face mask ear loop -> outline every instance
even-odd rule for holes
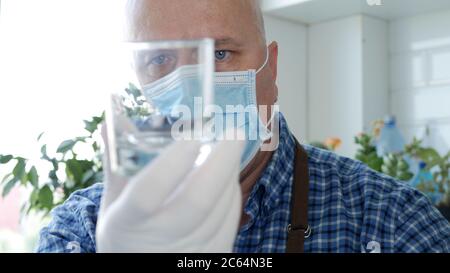
[[[264,62],[262,66],[257,70],[255,74],[257,74],[267,65],[269,56],[269,50],[267,46],[266,49],[266,57]]]

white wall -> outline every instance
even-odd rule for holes
[[[390,25],[391,86],[390,84],[391,98],[390,111],[397,116],[400,128],[409,140],[414,136],[421,137],[425,133],[425,129],[428,125],[431,134],[427,140],[428,144],[438,148],[442,153],[450,150],[450,10],[449,10],[392,21]]]
[[[267,42],[277,41],[279,45],[279,55],[278,76],[279,100],[280,108],[287,120],[290,128],[299,141],[304,142],[307,135],[307,80],[306,76],[307,60],[307,30],[306,26],[300,23],[295,23],[265,15]]]
[[[382,20],[360,15],[348,17],[311,25],[309,29],[309,86],[308,91],[309,101],[309,141],[322,141],[329,137],[338,137],[343,141],[343,145],[337,152],[346,156],[354,156],[357,148],[354,143],[354,136],[361,132],[370,128],[373,121],[383,117],[388,113],[388,51],[387,40],[388,26],[386,22]]]
[[[361,44],[362,38],[362,23],[361,16],[354,16],[346,18],[311,25],[309,29],[309,85],[308,90],[309,102],[309,133],[308,137],[310,141],[322,141],[329,137],[339,137],[344,141],[340,152],[346,155],[350,155],[354,152],[351,144],[354,134],[362,130],[362,120],[363,114],[362,103],[362,48]]]
[[[362,16],[363,24],[363,123],[364,131],[370,131],[374,120],[381,119],[389,112],[389,58],[388,29],[388,22],[384,20],[379,19],[368,16]]]

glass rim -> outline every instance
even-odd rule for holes
[[[214,46],[214,39],[210,38],[203,38],[199,39],[190,39],[182,40],[178,39],[170,40],[153,40],[133,42],[134,41],[126,41],[122,43],[127,49],[136,50],[145,50],[164,49],[187,48],[191,48],[205,46]]]

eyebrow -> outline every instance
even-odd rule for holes
[[[231,46],[238,47],[238,48],[243,46],[244,45],[240,42],[230,37],[223,37],[215,39],[215,45],[218,46]]]

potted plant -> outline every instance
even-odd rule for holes
[[[355,158],[366,164],[374,170],[388,175],[406,183],[410,182],[413,179],[418,181],[416,188],[428,196],[439,195],[441,200],[435,204],[441,213],[450,221],[450,150],[446,155],[442,156],[434,149],[430,147],[424,147],[423,142],[415,138],[411,143],[406,145],[403,151],[396,153],[391,153],[381,157],[377,153],[375,144],[377,135],[379,135],[383,122],[375,120],[372,133],[362,133],[354,137],[354,141],[358,146]],[[425,171],[431,173],[430,178],[425,181],[420,181],[422,177],[412,174],[409,162],[423,162]],[[314,141],[311,145],[324,149],[333,151],[338,147],[341,142],[336,138],[330,138],[323,142]]]
[[[376,152],[375,141],[374,135],[363,133],[355,137],[355,143],[359,146],[355,158],[363,162],[376,171],[384,173],[407,183],[414,177],[410,170],[410,166],[404,158],[409,158],[413,162],[424,162],[425,170],[431,174],[432,178],[422,181],[418,181],[417,189],[429,196],[438,194],[442,197],[436,206],[445,217],[450,221],[450,150],[446,155],[442,156],[434,149],[430,147],[424,147],[421,140],[414,138],[412,142],[406,145],[403,151],[393,154],[389,154],[383,157],[379,157]],[[421,177],[414,178],[421,180]]]
[[[10,171],[4,176],[1,182],[2,193],[2,197],[8,195],[12,188],[19,185],[30,189],[30,193],[25,204],[23,204],[21,211],[26,214],[33,210],[39,212],[44,212],[44,217],[53,208],[63,202],[76,190],[88,187],[92,184],[103,181],[101,155],[98,132],[99,125],[103,120],[104,116],[100,115],[84,121],[87,134],[85,135],[66,140],[60,143],[55,153],[52,156],[47,150],[47,144],[42,144],[40,148],[41,155],[40,160],[46,163],[50,169],[45,176],[40,176],[41,171],[26,158],[21,156],[7,155],[0,155],[0,166],[6,167],[10,166]],[[92,153],[92,158],[80,158],[76,151],[77,148],[90,149]],[[37,141],[40,143],[43,133],[38,136]]]
[[[0,154],[0,167],[10,168],[0,183],[0,189],[2,189],[2,197],[8,195],[12,188],[16,186],[24,187],[30,189],[30,193],[21,210],[24,216],[28,214],[32,211],[43,212],[43,218],[56,206],[64,202],[74,191],[88,187],[103,180],[101,138],[99,128],[104,119],[104,112],[99,116],[95,116],[88,120],[84,120],[85,135],[72,138],[61,142],[57,148],[55,153],[52,154],[47,152],[47,144],[40,144],[41,161],[39,166],[51,166],[48,172],[46,167],[39,171],[37,164],[33,165],[30,160],[22,156]],[[142,92],[137,87],[130,83],[128,87],[124,89],[127,95],[123,97],[129,107],[125,108],[129,115],[134,115],[138,114],[143,116],[148,115],[148,106],[142,99]],[[90,152],[87,158],[81,158],[76,150],[82,150]],[[37,138],[38,143],[42,141],[43,132]],[[41,176],[43,172],[47,175]]]

